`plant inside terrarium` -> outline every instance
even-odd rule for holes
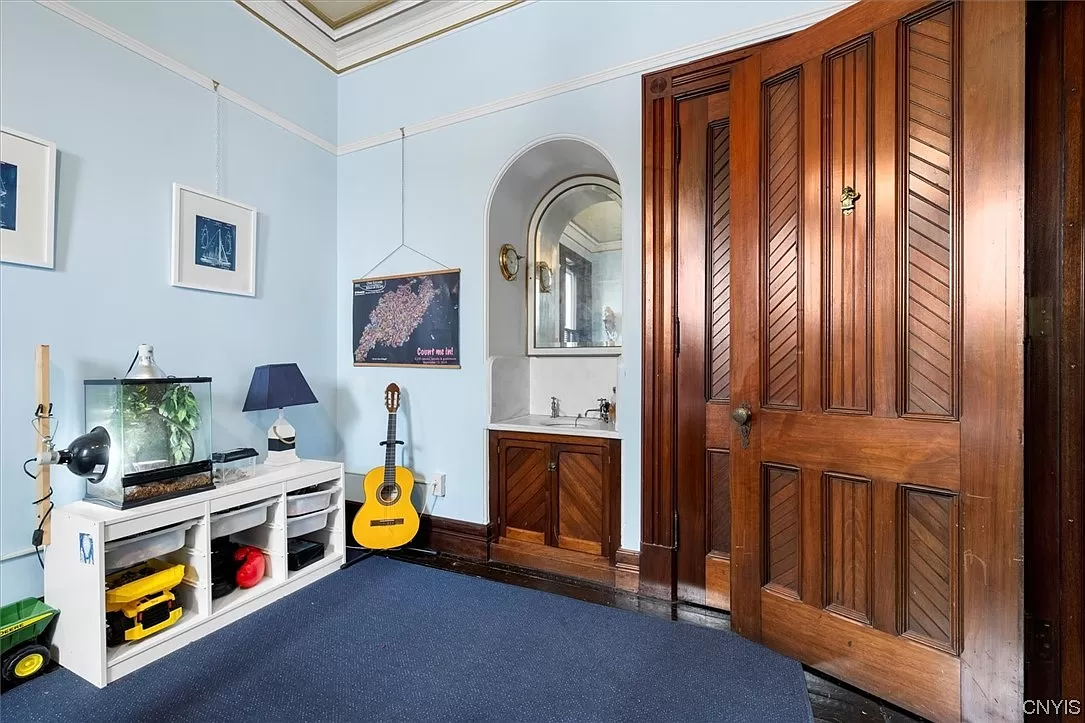
[[[154,444],[162,438],[162,430],[155,413],[155,405],[149,397],[150,393],[147,386],[123,386],[122,403],[115,408],[113,414],[113,429],[121,425],[125,459],[132,464],[143,461],[149,457],[155,456],[155,447],[162,446]]]
[[[189,386],[184,384],[124,385],[122,403],[114,411],[114,429],[122,422],[125,458],[138,471],[142,465],[162,466],[168,464],[176,465],[191,462],[194,452],[193,431],[199,426],[201,419],[199,405]]]
[[[187,384],[174,384],[169,386],[158,408],[159,414],[164,418],[169,429],[169,443],[172,464],[184,464],[192,461],[194,453],[194,441],[192,433],[199,425],[201,418],[199,406],[195,396]]]

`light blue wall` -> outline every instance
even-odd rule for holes
[[[52,395],[58,420],[57,441],[62,445],[83,431],[82,379],[123,375],[139,342],[154,343],[158,362],[168,373],[213,377],[214,447],[253,446],[261,450],[273,413],[244,414],[240,411],[254,365],[296,360],[321,403],[291,411],[301,456],[335,458],[341,450],[335,427],[337,400],[335,352],[336,157],[260,118],[227,103],[223,103],[223,195],[258,208],[256,299],[170,287],[171,183],[178,182],[214,191],[214,97],[210,92],[32,2],[3,2],[0,10],[0,123],[55,142],[59,153],[55,271],[0,264],[0,551],[6,554],[28,547],[34,523],[33,482],[21,472],[21,462],[34,454],[34,352],[40,342],[51,345]],[[233,38],[236,54],[206,57],[203,71],[237,79],[258,75],[259,67],[237,70],[248,43],[253,63],[263,63],[264,48],[249,37],[253,28],[287,45],[267,28],[241,15]],[[3,562],[0,568],[0,600],[5,601],[42,592],[39,563],[33,555]],[[184,24],[174,7],[162,18],[152,14],[161,3],[119,3],[158,27],[177,22],[183,37],[194,38],[200,24]],[[55,500],[62,504],[82,497],[83,483],[59,468],[54,471]],[[312,89],[294,88],[309,72],[303,68],[278,80],[282,103],[294,106]],[[184,3],[197,16],[232,3]],[[335,121],[315,113],[312,123],[331,133]],[[317,65],[288,45],[298,64]],[[290,65],[280,58],[271,67]]]
[[[250,99],[332,143],[336,143],[336,112],[337,86],[336,75],[232,0],[78,0],[73,6],[199,72],[213,78]]]
[[[745,31],[821,9],[846,5],[838,0],[539,0],[350,72],[339,78],[339,143],[347,143],[485,104]]]
[[[487,197],[502,168],[527,143],[558,130],[587,138],[606,139],[605,147],[623,189],[639,189],[640,165],[639,78],[629,77],[406,139],[406,243],[445,265],[461,268],[461,370],[352,368],[350,295],[339,293],[338,361],[340,390],[339,427],[348,471],[363,472],[383,461],[377,443],[384,438],[382,391],[390,380],[398,383],[410,400],[399,416],[409,428],[405,447],[409,466],[418,474],[446,473],[446,497],[437,499],[429,511],[440,516],[475,522],[487,522],[486,422],[487,418],[484,287],[486,265],[495,261],[484,253]],[[339,289],[349,289],[350,279],[364,275],[399,242],[399,143],[340,157]],[[623,242],[630,255],[626,261],[626,329],[640,327],[639,273],[641,194],[627,191],[623,201]],[[632,456],[639,453],[639,420],[631,413],[623,419],[623,475],[630,475],[623,486],[622,541],[625,546],[639,547],[639,495],[631,494],[632,481],[638,479]],[[430,261],[403,248],[377,270],[381,274],[405,273],[435,268]],[[624,351],[627,378],[619,381],[629,400],[639,387],[639,336]]]
[[[0,266],[0,370],[0,553],[26,548],[33,525],[33,486],[18,466],[33,451],[33,355],[37,343],[51,344],[53,387],[62,444],[82,431],[82,378],[123,373],[138,342],[154,342],[159,361],[169,372],[215,377],[215,446],[261,445],[269,418],[238,412],[253,365],[275,361],[298,360],[322,404],[292,412],[302,456],[345,458],[349,471],[361,472],[382,461],[377,442],[384,437],[383,388],[393,379],[405,387],[401,437],[407,441],[407,463],[420,475],[447,474],[447,495],[428,507],[436,515],[481,523],[487,516],[484,269],[492,260],[484,252],[486,201],[501,168],[522,148],[552,135],[580,136],[602,149],[616,169],[624,194],[625,351],[618,404],[623,443],[622,546],[639,547],[640,431],[640,76],[633,74],[406,139],[406,240],[445,265],[462,268],[462,370],[358,370],[351,366],[349,280],[366,273],[400,241],[400,144],[395,143],[336,158],[248,112],[224,103],[224,195],[259,208],[257,299],[202,293],[168,286],[170,184],[176,181],[214,190],[214,98],[210,93],[34,3],[3,3],[0,14],[0,122],[56,142],[60,152],[56,271]],[[738,32],[839,3],[821,0],[774,2],[536,2],[337,77],[231,2],[91,2],[75,6],[324,138],[346,143]],[[41,575],[33,555],[0,565],[0,599],[40,593]],[[434,268],[431,261],[403,249],[375,271],[394,274]],[[54,483],[59,504],[79,498],[82,484],[59,470]],[[80,320],[89,313],[111,321],[93,325]]]
[[[461,267],[461,370],[380,370],[351,367],[349,281],[366,273],[399,242],[400,148],[398,142],[339,157],[338,369],[340,390],[339,423],[348,471],[363,472],[382,461],[377,443],[384,435],[380,393],[393,379],[410,395],[408,461],[422,475],[445,472],[447,494],[430,509],[436,515],[476,522],[487,522],[486,404],[484,269],[496,260],[484,254],[487,199],[502,167],[523,147],[554,135],[580,136],[602,150],[615,168],[623,191],[624,311],[624,352],[620,366],[618,412],[622,446],[621,546],[640,549],[641,277],[641,77],[638,73],[406,138],[406,241],[447,266]],[[654,2],[642,0],[622,2],[536,2],[341,76],[338,126],[340,143],[348,143],[696,44],[833,6],[837,2]],[[404,273],[434,268],[431,262],[403,249],[377,270],[382,273]]]

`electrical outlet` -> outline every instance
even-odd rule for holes
[[[441,497],[445,496],[445,481],[446,477],[444,473],[440,473],[433,476],[430,481],[433,488],[433,494],[436,496]]]

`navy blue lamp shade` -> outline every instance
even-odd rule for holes
[[[259,366],[255,368],[242,411],[252,411],[274,409],[280,409],[285,407],[317,403],[317,400],[296,363],[284,363]]]

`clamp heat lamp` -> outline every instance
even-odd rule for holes
[[[39,454],[36,460],[39,465],[65,465],[72,474],[86,479],[92,483],[98,483],[104,478],[109,466],[111,441],[110,435],[104,427],[96,426],[88,432],[74,439],[65,450],[56,451],[49,443],[49,449]],[[167,376],[157,365],[154,359],[154,347],[148,344],[140,344],[125,377],[127,379],[161,379]]]
[[[74,439],[65,450],[50,449],[41,453],[36,460],[39,465],[65,465],[72,474],[86,479],[92,483],[99,483],[104,477],[109,466],[111,440],[108,431],[99,425],[88,432]]]

